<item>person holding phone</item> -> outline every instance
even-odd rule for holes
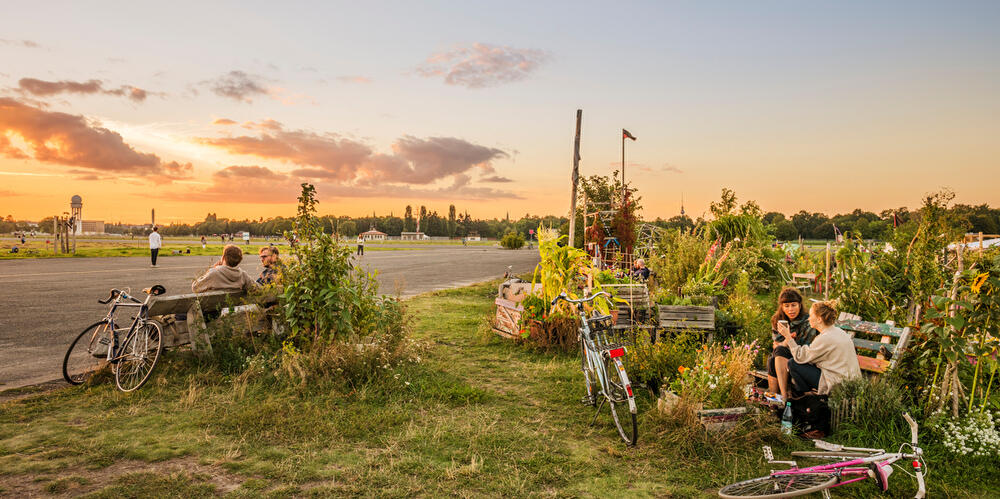
[[[793,357],[787,364],[793,390],[797,396],[813,392],[819,395],[829,394],[830,390],[842,381],[862,376],[853,341],[847,333],[834,325],[837,315],[837,311],[831,302],[819,302],[813,304],[808,315],[811,327],[819,332],[815,339],[808,345],[800,345],[787,326],[780,324],[778,329]]]
[[[782,403],[788,400],[789,392],[789,380],[788,361],[793,357],[785,339],[779,331],[786,328],[798,345],[810,345],[820,332],[810,326],[809,316],[803,305],[803,297],[796,288],[786,287],[779,294],[777,309],[771,319],[772,331],[772,344],[773,350],[767,360],[768,374],[768,391],[780,393]]]

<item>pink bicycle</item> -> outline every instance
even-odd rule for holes
[[[815,466],[800,468],[795,461],[775,461],[770,446],[763,446],[765,459],[771,464],[786,464],[792,467],[785,470],[772,471],[770,475],[725,486],[718,491],[721,498],[784,498],[819,492],[828,498],[830,488],[873,478],[879,490],[888,491],[888,479],[894,469],[893,464],[903,459],[911,460],[918,486],[916,499],[924,498],[926,493],[924,479],[926,467],[922,450],[918,445],[918,425],[907,413],[902,414],[911,429],[911,443],[901,444],[897,452],[889,453],[882,449],[875,449],[847,447],[818,440],[814,441],[819,451],[795,451],[792,456],[838,460],[836,462]],[[902,452],[908,447],[910,452]]]

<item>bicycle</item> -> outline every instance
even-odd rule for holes
[[[64,379],[72,385],[83,384],[95,373],[107,365],[113,366],[117,388],[124,392],[131,392],[141,387],[149,378],[159,358],[162,348],[162,327],[156,322],[147,318],[148,303],[152,297],[165,293],[165,288],[159,284],[143,290],[147,294],[146,301],[139,301],[124,291],[113,288],[108,299],[97,301],[102,304],[110,304],[107,316],[83,330],[71,344],[65,355],[62,369]],[[139,309],[128,328],[116,328],[115,313],[119,307],[135,307]]]
[[[578,338],[581,348],[581,365],[587,392],[581,401],[586,405],[597,408],[591,426],[595,423],[605,403],[609,406],[615,425],[620,436],[629,446],[635,446],[637,439],[637,409],[631,385],[622,361],[626,351],[625,346],[608,342],[604,332],[611,328],[610,315],[596,315],[588,318],[583,305],[601,296],[611,299],[607,292],[599,292],[589,297],[577,300],[569,299],[564,292],[552,301],[553,307],[561,300],[575,304],[580,315],[581,324],[578,330]],[[595,388],[599,388],[599,392],[595,395]],[[600,406],[596,401],[600,395]]]
[[[723,498],[779,498],[792,497],[821,491],[826,498],[830,497],[828,489],[872,478],[880,490],[886,492],[889,488],[888,479],[894,469],[893,464],[902,459],[911,459],[918,485],[916,499],[924,498],[926,494],[924,475],[926,468],[922,450],[918,445],[918,425],[908,414],[904,412],[903,417],[910,426],[911,442],[901,444],[897,452],[888,453],[881,449],[847,447],[818,440],[814,441],[819,451],[792,451],[793,456],[836,460],[836,462],[815,466],[799,468],[795,461],[774,461],[770,446],[763,446],[764,455],[769,463],[790,465],[788,470],[771,471],[770,475],[729,485],[719,490],[719,496]],[[910,447],[911,453],[903,452],[904,447]]]

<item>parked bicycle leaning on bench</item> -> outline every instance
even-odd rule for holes
[[[71,344],[65,355],[62,369],[64,379],[75,386],[84,383],[96,372],[108,364],[113,366],[116,384],[121,391],[128,392],[138,389],[149,379],[162,351],[162,331],[158,323],[148,320],[148,305],[151,297],[167,292],[163,286],[155,285],[144,290],[147,295],[145,301],[140,301],[128,294],[127,290],[112,289],[109,298],[97,302],[111,305],[105,318],[87,327]],[[129,327],[117,328],[115,313],[119,307],[134,307],[139,309]]]

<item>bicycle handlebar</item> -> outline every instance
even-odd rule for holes
[[[110,290],[110,294],[108,298],[103,300],[99,299],[97,301],[101,304],[108,304],[119,296],[121,296],[130,300],[135,303],[141,304],[142,302],[128,295],[122,291],[114,288]]]
[[[552,306],[555,306],[558,301],[562,300],[566,301],[570,303],[579,304],[592,301],[596,298],[603,295],[609,298],[612,296],[606,292],[602,291],[589,297],[580,299],[569,299],[565,292],[563,292],[552,301]]]
[[[911,442],[914,447],[917,446],[918,440],[918,426],[917,424],[908,413],[904,412],[903,415],[904,419],[906,420],[910,427],[911,437]]]

